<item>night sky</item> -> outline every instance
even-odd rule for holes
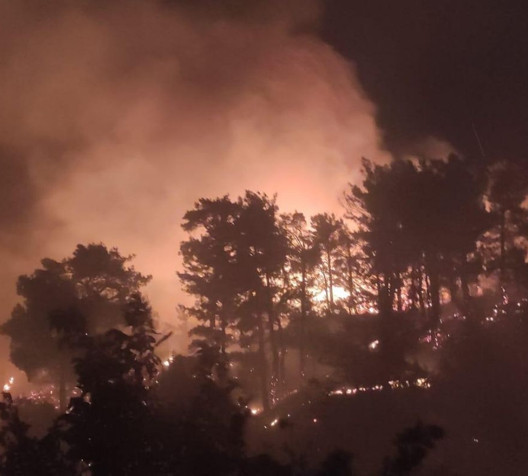
[[[322,26],[323,37],[341,53],[355,63],[361,83],[378,108],[377,120],[384,133],[386,143],[395,154],[404,154],[425,136],[430,135],[446,140],[459,152],[468,156],[481,155],[473,129],[477,131],[486,156],[498,158],[526,158],[528,139],[528,9],[524,1],[456,1],[404,0],[396,2],[328,0]]]

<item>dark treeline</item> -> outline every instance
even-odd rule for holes
[[[198,342],[215,343],[223,354],[229,353],[258,375],[262,406],[267,410],[276,398],[291,390],[288,381],[298,383],[297,375],[286,375],[287,349],[296,348],[299,356],[296,373],[301,380],[307,376],[306,364],[308,355],[317,353],[316,318],[334,316],[359,316],[376,312],[379,316],[380,352],[387,351],[387,360],[394,360],[391,338],[395,333],[394,324],[404,313],[413,315],[415,324],[435,337],[441,322],[441,305],[448,302],[463,316],[473,317],[482,300],[484,278],[497,284],[487,286],[487,293],[493,301],[493,292],[518,297],[527,276],[523,240],[527,219],[522,204],[527,192],[527,182],[520,168],[504,162],[482,169],[454,156],[445,161],[397,161],[381,167],[364,160],[364,180],[362,186],[353,186],[345,196],[346,211],[344,219],[322,213],[307,219],[302,213],[280,214],[275,198],[251,192],[235,201],[225,197],[213,200],[202,199],[185,215],[183,226],[192,236],[180,246],[185,270],[180,276],[186,291],[196,297],[195,305],[185,310],[200,323],[191,332]]]
[[[249,191],[239,198],[200,199],[185,215],[182,227],[190,235],[181,245],[183,268],[179,274],[184,290],[195,299],[193,305],[180,308],[184,318],[193,322],[191,356],[170,356],[162,363],[160,347],[170,336],[160,332],[142,290],[150,279],[130,265],[133,258],[101,244],[79,245],[72,256],[59,261],[44,258],[41,269],[18,279],[17,290],[22,301],[1,329],[11,340],[11,360],[36,385],[52,385],[57,397],[50,428],[35,436],[23,416],[26,408],[42,414],[48,404],[21,398],[17,401],[5,390],[0,408],[0,474],[299,475],[356,475],[350,448],[322,450],[306,462],[301,449],[289,448],[285,457],[248,448],[247,440],[253,423],[268,437],[298,431],[290,414],[316,399],[330,420],[335,401],[364,392],[355,400],[346,400],[347,409],[360,408],[368,401],[377,408],[405,400],[426,421],[436,420],[461,449],[501,454],[528,446],[528,429],[522,396],[527,389],[528,353],[524,350],[528,329],[526,243],[528,216],[523,205],[528,192],[527,169],[509,162],[497,162],[490,166],[451,157],[447,160],[395,161],[382,167],[365,160],[363,182],[345,192],[343,217],[325,213],[306,218],[301,212],[281,213],[275,197]],[[413,473],[444,433],[438,426],[419,423],[398,430],[395,454],[380,462],[377,474],[401,475]],[[515,421],[515,429],[506,433],[517,445],[505,447],[505,427]],[[428,474],[450,474],[445,460]],[[472,448],[482,440],[489,444],[488,449]],[[457,461],[448,448],[443,456]],[[517,461],[518,475],[526,467]]]
[[[21,414],[25,407],[32,406],[37,416],[47,409],[47,403],[20,398],[17,403],[7,391],[2,392],[0,407],[0,471],[2,475],[212,475],[281,475],[308,474],[313,475],[352,474],[351,455],[342,451],[331,452],[318,468],[309,469],[294,463],[279,463],[268,455],[248,456],[244,441],[244,428],[249,417],[248,400],[235,391],[239,386],[230,374],[227,358],[218,347],[204,342],[194,357],[172,356],[170,366],[163,366],[155,350],[169,336],[159,334],[149,305],[140,290],[150,280],[128,265],[131,256],[124,257],[116,250],[93,244],[87,246],[79,245],[72,256],[61,261],[43,260],[41,269],[19,279],[18,290],[24,301],[16,307],[3,329],[12,339],[12,359],[34,382],[55,382],[59,392],[58,412],[44,435],[34,436]],[[385,459],[379,474],[406,474],[420,463],[426,452],[442,434],[438,427],[419,424],[403,432],[396,442],[396,455]],[[71,395],[66,409],[62,408],[67,392]]]

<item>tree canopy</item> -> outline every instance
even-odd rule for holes
[[[10,337],[10,353],[12,362],[27,374],[29,381],[60,383],[61,405],[65,403],[64,385],[74,379],[72,358],[78,354],[77,342],[85,336],[97,335],[111,328],[125,324],[123,308],[129,298],[149,282],[151,276],[144,276],[128,264],[134,256],[122,256],[117,249],[109,249],[101,244],[77,245],[72,256],[59,261],[47,258],[42,260],[42,266],[31,274],[20,276],[17,285],[17,292],[23,301],[15,307],[10,318],[1,328],[1,332]]]

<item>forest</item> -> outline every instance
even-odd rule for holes
[[[16,285],[19,302],[0,329],[10,340],[11,363],[24,372],[35,390],[15,396],[12,380],[4,385],[0,407],[0,475],[283,475],[287,476],[527,474],[528,426],[526,399],[528,392],[528,267],[526,258],[528,231],[528,166],[522,162],[460,158],[452,155],[445,159],[396,160],[382,166],[363,158],[362,180],[341,195],[342,214],[322,213],[307,217],[302,211],[280,211],[280,197],[249,190],[241,197],[200,197],[181,219],[186,238],[180,245],[181,265],[173,264],[189,303],[178,307],[178,321],[189,327],[189,352],[176,356],[167,346],[172,333],[163,331],[144,291],[151,278],[135,268],[132,257],[102,243],[79,244],[70,256],[58,260],[45,258],[32,274],[20,276]]]

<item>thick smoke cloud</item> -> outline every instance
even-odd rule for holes
[[[318,3],[307,1],[170,3],[132,1],[105,2],[0,0],[0,198],[1,293],[3,317],[7,316],[13,301],[16,275],[33,270],[44,255],[58,259],[69,254],[78,242],[102,241],[127,253],[135,253],[138,270],[155,275],[149,294],[162,319],[174,319],[174,308],[182,297],[176,276],[181,217],[199,197],[242,193],[246,188],[278,194],[281,209],[299,209],[309,214],[325,210],[340,211],[338,197],[348,182],[356,179],[362,155],[381,161],[389,158],[380,147],[373,106],[359,86],[353,67],[317,37]]]
[[[522,0],[499,2],[495,0],[462,1],[458,0],[403,0],[396,2],[381,0],[358,1],[344,0],[326,0],[324,17],[321,25],[322,36],[342,53],[355,61],[360,79],[371,99],[378,105],[377,122],[384,132],[384,142],[395,157],[402,157],[421,152],[419,145],[424,137],[432,136],[448,143],[462,155],[475,158],[525,160],[528,147],[528,96],[525,91],[528,80],[528,63],[524,60],[528,55],[527,15],[526,2]]]

